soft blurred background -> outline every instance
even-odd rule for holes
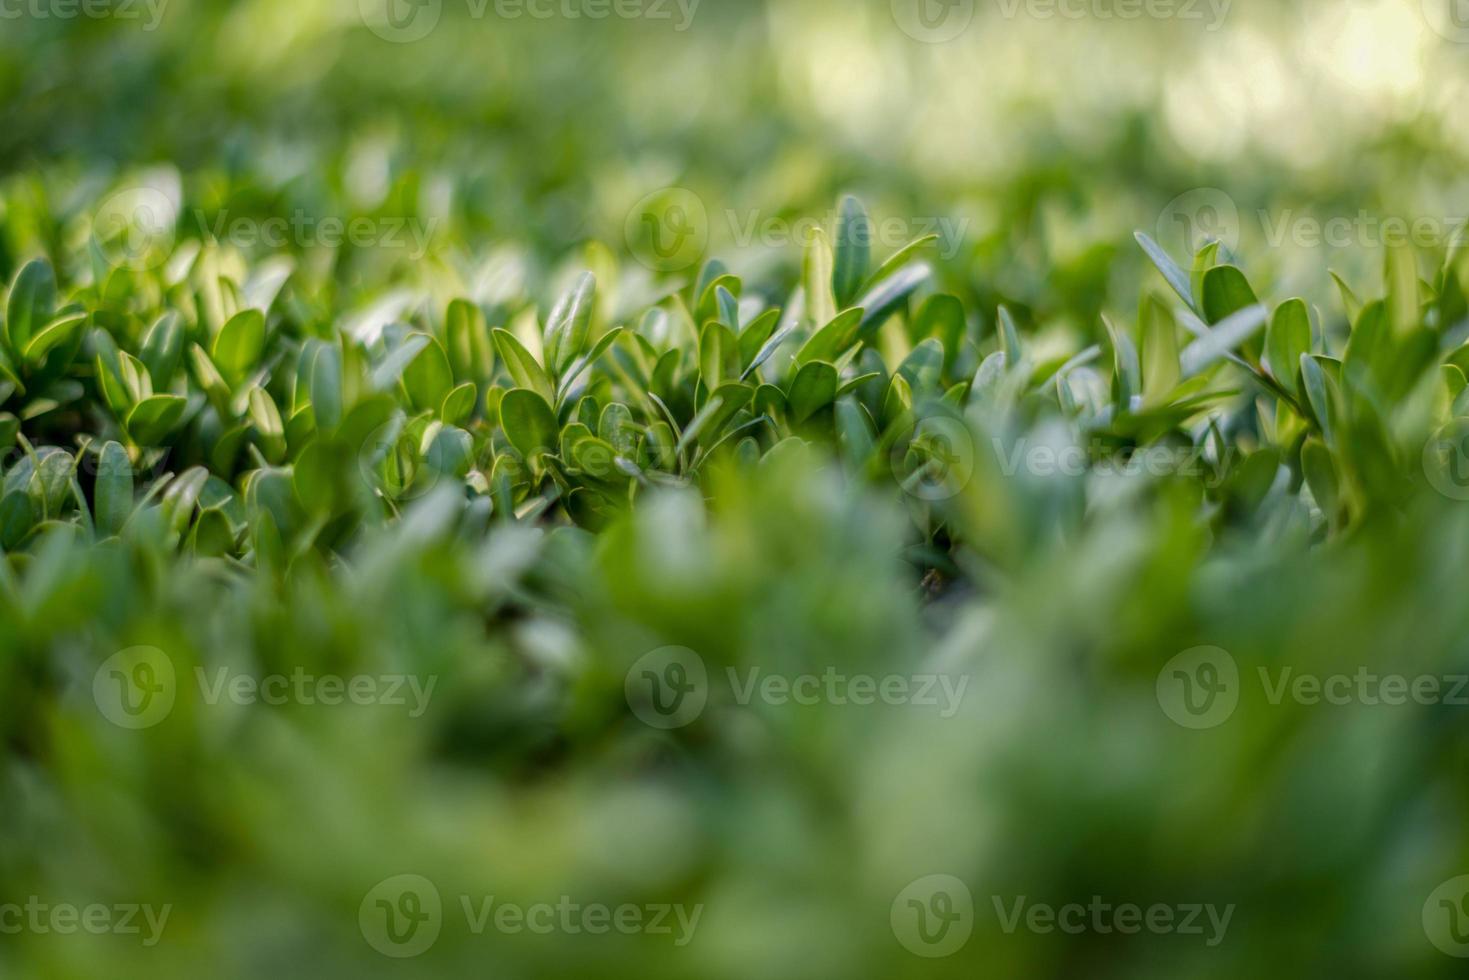
[[[838,190],[858,191],[877,215],[920,228],[949,219],[954,287],[1050,314],[1088,318],[1109,301],[1131,306],[1141,261],[1128,236],[1141,227],[1178,249],[1185,231],[1214,234],[1249,257],[1250,272],[1312,299],[1331,295],[1326,268],[1376,270],[1379,219],[1428,220],[1419,237],[1443,245],[1462,223],[1469,128],[1460,107],[1469,85],[1469,33],[1449,16],[1454,4],[1414,0],[1176,0],[1144,6],[1131,0],[701,0],[639,0],[637,18],[564,16],[562,0],[112,0],[117,17],[8,17],[0,36],[0,161],[11,185],[7,203],[37,195],[64,209],[78,182],[124,182],[158,165],[178,170],[191,206],[212,214],[413,214],[434,218],[439,255],[482,258],[489,245],[527,248],[535,264],[555,261],[590,238],[621,246],[629,214],[647,194],[671,185],[690,189],[706,207],[711,250],[744,271],[792,261],[799,249],[747,240],[750,222],[828,213]],[[1351,218],[1353,224],[1324,245],[1309,238],[1309,221]],[[5,227],[12,240],[27,230],[13,215]]]
[[[358,569],[300,575],[290,596],[177,567],[162,555],[54,550],[36,559],[19,614],[0,622],[0,723],[8,748],[0,791],[0,901],[146,901],[174,906],[165,939],[154,948],[123,937],[0,935],[0,975],[22,977],[1026,977],[1453,976],[1456,963],[1426,941],[1420,914],[1433,886],[1467,870],[1464,709],[1268,706],[1258,693],[1218,730],[1186,732],[1158,710],[1156,666],[1197,643],[1226,647],[1250,677],[1258,665],[1463,673],[1466,617],[1458,600],[1469,526],[1427,503],[1325,556],[1289,529],[1215,541],[1188,517],[1197,501],[1104,496],[1066,548],[1044,547],[961,595],[929,603],[898,558],[906,543],[893,503],[833,492],[819,466],[795,461],[728,479],[714,508],[670,496],[606,539],[512,528],[472,545],[431,512],[365,545]],[[829,215],[839,192],[856,191],[901,242],[940,231],[939,280],[985,318],[1006,302],[1026,327],[1084,345],[1155,276],[1131,238],[1144,228],[1179,256],[1203,234],[1220,235],[1264,296],[1302,295],[1337,316],[1329,268],[1376,290],[1385,217],[1418,224],[1425,256],[1443,255],[1469,212],[1469,33],[1446,4],[1408,0],[1179,0],[1168,17],[1119,18],[1127,0],[1052,5],[1036,0],[644,0],[640,18],[565,16],[566,0],[515,17],[469,0],[118,0],[109,16],[57,16],[61,1],[25,0],[0,17],[0,279],[38,250],[57,255],[88,233],[96,200],[145,187],[163,196],[170,238],[197,239],[232,219],[370,217],[423,229],[424,247],[290,243],[324,308],[364,308],[404,287],[464,291],[483,301],[544,301],[570,268],[618,269],[606,288],[624,309],[692,269],[661,269],[641,218],[648,198],[678,187],[699,246],[777,297],[797,281],[802,244],[782,222]],[[187,711],[126,738],[93,710],[92,658],[131,643],[167,647],[182,673],[198,662],[355,672],[432,671],[440,691],[424,720],[389,711]],[[695,648],[713,667],[779,664],[784,671],[941,669],[970,679],[957,717],[837,707],[730,712],[675,738],[617,712],[624,670],[663,643]],[[458,896],[704,905],[696,937],[470,935]],[[1227,938],[1002,933],[990,900],[1237,903]],[[358,927],[358,906],[379,881],[407,872],[434,880],[447,907],[442,937],[423,957],[396,962],[377,953]],[[961,877],[975,897],[975,936],[959,955],[928,961],[902,946],[888,920],[895,895],[930,873]],[[71,687],[60,705],[31,696],[60,659]],[[1017,524],[1046,526],[1045,502],[1020,495]],[[1329,219],[1350,219],[1332,242],[1311,235]]]

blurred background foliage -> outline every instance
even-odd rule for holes
[[[0,584],[0,899],[172,903],[165,942],[79,935],[0,936],[0,974],[19,977],[186,976],[1070,977],[1453,976],[1456,964],[1425,941],[1420,915],[1429,890],[1469,867],[1464,708],[1268,705],[1256,690],[1221,728],[1184,732],[1158,710],[1157,670],[1187,646],[1215,644],[1254,670],[1469,673],[1462,588],[1469,513],[1431,492],[1368,493],[1348,528],[1282,491],[1211,510],[1190,480],[1040,486],[991,473],[954,504],[955,537],[912,498],[850,480],[821,452],[716,468],[699,485],[657,495],[598,536],[574,526],[486,525],[432,493],[340,555],[307,553],[282,577],[184,557],[148,526],[97,545],[50,528]],[[1240,211],[1237,257],[1260,296],[1308,298],[1338,336],[1352,320],[1326,270],[1338,268],[1363,296],[1383,294],[1380,248],[1271,245],[1260,214],[1430,216],[1451,229],[1467,212],[1469,51],[1432,31],[1417,0],[1234,3],[1216,32],[1203,23],[1007,18],[987,3],[958,40],[926,45],[897,30],[888,2],[703,0],[686,32],[666,21],[478,19],[453,0],[428,38],[390,44],[367,27],[357,0],[169,0],[155,31],[119,20],[9,19],[0,35],[0,276],[45,253],[70,285],[95,286],[81,248],[96,201],[138,182],[167,190],[178,240],[202,239],[210,218],[308,215],[433,221],[429,253],[293,245],[292,329],[339,324],[379,303],[470,295],[487,309],[547,308],[576,269],[597,269],[607,325],[655,300],[669,281],[636,261],[625,227],[646,194],[674,185],[692,190],[711,216],[709,248],[770,302],[782,303],[802,274],[800,245],[740,244],[732,223],[828,214],[840,191],[860,192],[876,218],[964,220],[965,233],[933,270],[991,346],[1003,302],[1041,358],[1106,340],[1100,313],[1133,310],[1156,277],[1130,232],[1156,229],[1180,194],[1216,188]],[[972,679],[961,711],[717,705],[688,731],[657,733],[627,713],[622,678],[640,654],[667,643],[697,649],[713,669],[948,671]],[[207,707],[185,700],[156,728],[125,733],[97,713],[90,686],[98,662],[135,643],[166,648],[183,675],[198,665],[361,674],[413,671],[439,678],[431,710]],[[455,910],[460,893],[515,901],[702,902],[706,911],[688,948],[659,936],[469,935]],[[1112,901],[1236,903],[1227,941],[1213,949],[1190,937],[1003,934],[988,897],[1087,902],[1096,893]],[[357,906],[376,882],[407,871],[434,879],[450,908],[442,938],[420,959],[395,963],[363,942]],[[893,895],[931,872],[959,875],[976,895],[976,936],[953,958],[924,961],[900,946],[888,924]],[[1422,490],[1411,419],[1376,465]],[[1442,241],[1421,250],[1419,274],[1443,267]],[[1231,429],[1250,452],[1269,439]]]

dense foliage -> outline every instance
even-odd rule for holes
[[[354,2],[179,0],[147,31],[99,19],[17,18],[0,37],[0,977],[411,976],[714,978],[1453,976],[1469,947],[1469,613],[1457,597],[1469,556],[1469,265],[1451,203],[1469,144],[1456,132],[1458,49],[1403,34],[1421,16],[1384,3],[1258,5],[1225,28],[981,17],[951,48],[904,33],[894,5],[799,0],[702,6],[687,33],[651,20],[495,20],[484,5],[445,3],[437,30],[404,44]],[[1433,218],[1427,240],[1379,241],[1381,226],[1356,224],[1351,249],[1310,243],[1311,220],[1360,209]],[[1162,911],[1163,923],[1127,927],[1121,907]],[[1285,64],[1316,86],[1274,84]]]

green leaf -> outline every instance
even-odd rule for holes
[[[529,460],[541,453],[553,452],[557,444],[558,428],[556,418],[549,404],[538,392],[525,388],[515,388],[506,392],[500,403],[501,426],[512,446]]]
[[[1143,231],[1135,231],[1135,238],[1154,265],[1168,283],[1187,304],[1193,306],[1194,302],[1189,275],[1182,267],[1175,262],[1161,246]]]
[[[1277,307],[1267,328],[1265,344],[1266,359],[1271,375],[1293,394],[1299,394],[1296,379],[1301,356],[1309,352],[1311,344],[1311,328],[1309,312],[1303,299],[1291,299]]]
[[[544,346],[548,366],[559,376],[583,352],[588,338],[595,299],[596,283],[592,273],[584,272],[574,286],[557,301],[549,317],[544,336]]]
[[[770,309],[763,312],[748,324],[738,335],[738,344],[740,352],[740,360],[742,371],[747,372],[762,348],[774,333],[779,323],[781,310],[777,309]]]
[[[1259,331],[1266,321],[1267,311],[1262,305],[1254,305],[1239,310],[1220,320],[1215,326],[1184,349],[1180,357],[1182,374],[1185,379],[1193,377],[1210,367],[1217,361],[1249,342]]]
[[[739,374],[739,345],[733,332],[726,326],[716,321],[706,323],[700,335],[699,350],[700,381],[711,391],[717,388],[724,380],[733,379]]]
[[[927,234],[906,244],[889,257],[878,270],[864,283],[863,290],[869,292],[904,268],[919,250],[938,240],[938,234]]]
[[[1170,310],[1156,297],[1149,295],[1144,300],[1141,315],[1141,332],[1142,392],[1145,402],[1150,405],[1162,404],[1180,381],[1182,376],[1176,322]]]
[[[839,375],[834,365],[821,361],[812,361],[802,366],[797,372],[792,382],[787,396],[793,420],[798,424],[807,420],[818,411],[834,401],[839,384]]]
[[[274,402],[264,389],[257,386],[251,388],[248,395],[248,415],[260,439],[261,448],[267,460],[273,464],[279,464],[284,458],[286,446],[280,414]]]
[[[0,500],[0,547],[7,549],[13,548],[21,542],[34,526],[37,516],[36,508],[29,494],[22,490],[15,490],[5,494]]]
[[[1302,471],[1313,497],[1321,511],[1332,521],[1340,505],[1340,486],[1330,451],[1322,441],[1313,437],[1306,440],[1302,447],[1301,456]]]
[[[1257,304],[1258,300],[1241,270],[1231,265],[1221,265],[1208,270],[1203,277],[1201,304],[1205,321],[1211,325],[1217,324],[1233,314]]]
[[[851,346],[856,342],[863,311],[859,308],[852,308],[839,314],[811,336],[796,354],[795,363],[799,366],[817,360],[836,361]]]
[[[24,351],[24,358],[33,365],[38,365],[50,351],[75,337],[90,316],[84,311],[75,311],[61,314],[36,331],[31,338]]]
[[[185,336],[182,318],[177,312],[169,311],[158,318],[143,336],[140,358],[147,368],[155,390],[166,389],[170,387],[183,355]]]
[[[465,382],[452,390],[446,395],[438,415],[446,425],[458,426],[466,421],[474,410],[477,397],[477,390],[474,382]]]
[[[570,394],[573,383],[585,371],[597,362],[624,332],[624,327],[615,327],[602,336],[592,347],[590,351],[573,363],[561,379],[556,400],[557,406]]]
[[[402,384],[415,411],[435,412],[440,409],[445,398],[454,387],[453,377],[445,350],[436,338],[425,335],[427,341],[403,371]]]
[[[34,333],[51,320],[55,309],[57,290],[55,274],[49,262],[44,259],[34,259],[23,266],[13,282],[8,296],[6,330],[11,350],[17,356],[22,356],[27,349]]]
[[[997,318],[1000,344],[1000,350],[1005,354],[1008,364],[1013,365],[1020,364],[1022,357],[1022,348],[1017,328],[1012,315],[1006,306],[1001,305],[998,309],[998,314]]]
[[[124,448],[116,441],[109,441],[103,447],[99,455],[94,492],[94,522],[99,533],[105,536],[118,534],[131,514],[133,503],[134,485],[131,462]]]
[[[495,345],[512,379],[517,386],[529,389],[540,395],[549,404],[555,400],[555,394],[546,372],[526,348],[509,331],[496,327],[492,332]]]
[[[940,293],[927,297],[914,319],[909,341],[916,343],[929,338],[937,339],[944,348],[944,374],[949,375],[953,372],[956,361],[963,349],[967,331],[966,315],[962,304],[957,297]]]
[[[160,444],[181,418],[187,403],[185,397],[165,394],[149,396],[135,404],[127,415],[125,426],[132,439],[140,445],[151,446]]]
[[[1109,336],[1114,355],[1113,372],[1113,391],[1114,401],[1118,407],[1125,409],[1130,407],[1131,399],[1141,391],[1141,370],[1137,349],[1129,335],[1104,316],[1103,322]],[[975,388],[981,387],[977,379]]]
[[[834,258],[830,244],[824,231],[818,228],[813,231],[812,238],[805,251],[802,280],[805,291],[807,317],[811,323],[826,324],[836,316],[837,304],[833,289]]]
[[[867,293],[857,304],[864,310],[861,326],[860,335],[865,339],[875,333],[881,326],[914,292],[928,281],[933,272],[927,264],[920,263],[905,268],[892,276],[884,279]]]
[[[232,415],[230,408],[232,393],[229,385],[203,349],[197,345],[191,345],[189,349],[189,359],[196,381],[209,397],[210,402],[222,418]],[[127,392],[120,379],[119,384],[123,389],[121,407],[131,404],[131,396]],[[113,405],[115,411],[119,409],[110,395],[109,403]]]
[[[1332,405],[1328,387],[1328,381],[1316,359],[1311,354],[1301,354],[1300,359],[1300,389],[1305,392],[1308,405],[1325,438],[1328,447],[1334,443],[1333,431],[1334,423]]]
[[[215,337],[211,351],[211,359],[222,375],[232,384],[237,384],[258,367],[264,347],[266,326],[264,314],[257,309],[247,309],[229,318]]]
[[[1354,322],[1358,317],[1362,308],[1363,304],[1356,294],[1344,280],[1335,272],[1331,270],[1330,275],[1337,286],[1342,299],[1344,309],[1349,321]]]
[[[836,304],[839,309],[847,308],[858,294],[868,271],[870,260],[871,230],[867,212],[856,198],[850,195],[843,198],[839,210],[835,244],[833,281]]]
[[[478,305],[463,299],[455,299],[448,305],[445,321],[445,345],[454,377],[471,379],[477,382],[490,381],[494,366],[489,334],[484,314]]]

